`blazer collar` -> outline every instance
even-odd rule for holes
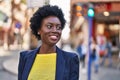
[[[65,63],[62,50],[60,49],[56,46],[57,59],[56,68],[56,73],[55,80],[63,80],[64,72],[65,67]],[[31,54],[27,56],[27,57],[24,70],[23,74],[24,74],[23,80],[27,80],[28,77],[33,64],[37,53],[38,53],[40,47],[38,48],[37,48],[31,52]]]
[[[39,49],[40,48],[36,48],[36,49],[30,52],[26,57],[26,61],[24,69],[23,75],[22,79],[23,78],[22,80],[28,80],[28,77],[33,64],[37,53],[38,53]]]

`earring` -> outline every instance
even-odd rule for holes
[[[38,34],[39,35],[40,35],[39,31]]]

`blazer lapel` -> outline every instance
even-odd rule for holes
[[[57,49],[56,53],[57,51],[57,57],[56,70],[56,79],[54,80],[63,80],[64,72],[65,67],[65,63],[62,51],[57,47],[56,51]]]
[[[28,56],[27,54],[27,57],[24,70],[23,75],[22,79],[23,78],[22,80],[27,80],[29,74],[32,66],[34,62],[36,55],[39,49],[38,47],[37,50],[36,48],[33,52],[32,50]]]

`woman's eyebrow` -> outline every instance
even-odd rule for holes
[[[49,22],[46,24],[50,24],[53,25],[51,24],[61,25],[61,23],[57,23]]]

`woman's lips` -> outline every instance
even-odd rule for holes
[[[57,40],[58,37],[56,36],[50,36],[51,39],[56,40]]]

